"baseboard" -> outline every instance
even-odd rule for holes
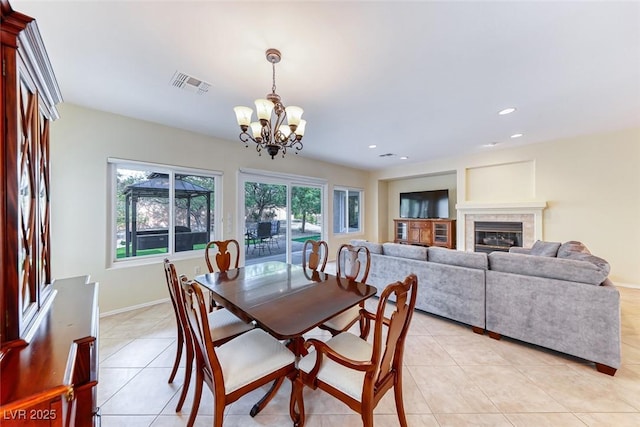
[[[640,285],[639,284],[625,283],[614,282],[614,285],[617,287],[631,288],[636,289],[640,289]]]
[[[151,306],[171,301],[168,297],[163,299],[157,300],[132,306],[122,308],[102,313],[100,313],[100,318],[105,317],[126,312]]]

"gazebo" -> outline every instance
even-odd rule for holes
[[[169,174],[153,173],[145,180],[127,186],[124,191],[125,199],[125,257],[136,256],[138,250],[157,248],[168,248],[168,240],[169,236],[168,229],[160,229],[138,230],[137,223],[137,217],[138,201],[143,198],[169,199]],[[176,175],[174,192],[176,199],[186,199],[187,208],[186,225],[175,226],[175,251],[184,251],[193,249],[193,244],[207,243],[210,237],[211,223],[211,190],[184,180],[184,176]],[[206,231],[191,231],[191,203],[193,199],[198,197],[204,197],[206,201]]]

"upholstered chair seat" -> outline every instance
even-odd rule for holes
[[[365,372],[355,370],[335,362],[326,357],[317,374],[317,379],[343,392],[359,402],[362,400],[362,396]],[[373,347],[372,344],[355,335],[348,333],[343,333],[333,337],[326,342],[327,345],[346,358],[353,360],[365,362],[371,360]],[[307,374],[312,370],[316,362],[316,351],[311,350],[308,355],[301,359],[298,366],[299,370]]]
[[[222,345],[215,350],[219,360],[224,380],[225,393],[228,394],[268,374],[293,363],[295,359],[294,354],[283,344],[261,329],[254,329]]]
[[[349,329],[360,318],[361,314],[361,305],[357,305],[347,310],[340,314],[335,316],[328,321],[323,324],[328,330],[339,331],[345,331]]]
[[[220,342],[228,338],[234,337],[252,329],[256,326],[252,323],[248,323],[244,322],[227,310],[221,309],[211,311],[208,315],[209,320],[211,337],[212,341],[216,342]]]

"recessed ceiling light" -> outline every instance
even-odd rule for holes
[[[367,147],[371,149],[377,148],[377,145],[373,144],[372,144]]]
[[[522,137],[524,135],[521,133],[518,133],[511,135],[511,139],[512,137],[513,139]]]
[[[506,115],[512,113],[516,111],[516,108],[514,107],[508,107],[510,108],[506,108],[498,112],[499,115]]]
[[[400,159],[403,160],[407,160],[408,158],[408,156],[401,156]]]
[[[483,143],[483,147],[493,147],[499,144],[499,142],[492,142],[484,144]]]

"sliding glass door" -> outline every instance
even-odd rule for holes
[[[302,263],[302,248],[307,239],[326,239],[324,232],[324,220],[326,185],[323,181],[302,177],[282,175],[240,173],[241,193],[239,197],[241,203],[241,212],[244,216],[241,221],[242,230],[240,230],[243,240],[246,265],[269,261],[278,261],[298,264]]]
[[[303,185],[293,185],[290,192],[291,208],[291,263],[296,264],[302,264],[302,248],[306,240],[320,240],[323,238],[322,197],[322,187]]]

